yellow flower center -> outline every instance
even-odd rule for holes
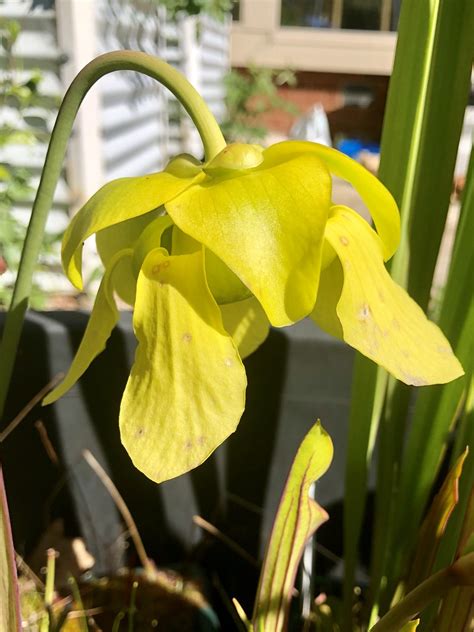
[[[234,143],[227,146],[203,168],[204,172],[209,175],[215,177],[223,175],[229,175],[233,172],[255,168],[263,162],[263,147],[257,145],[253,145],[241,143]]]

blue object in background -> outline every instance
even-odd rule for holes
[[[380,144],[373,142],[365,142],[358,139],[346,138],[337,143],[337,149],[351,158],[356,159],[359,153],[364,150],[373,153],[380,153]]]

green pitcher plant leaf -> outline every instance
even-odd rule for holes
[[[448,632],[451,630],[458,630],[461,632],[469,632],[473,629],[474,623],[474,587],[467,587],[466,586],[456,588],[443,598],[436,622],[436,632]],[[458,559],[462,556],[474,552],[474,489],[471,487],[469,499],[463,519],[455,558]]]
[[[436,555],[448,522],[459,498],[459,481],[469,449],[466,448],[449,472],[442,485],[432,502],[429,511],[422,524],[419,534],[418,544],[406,586],[407,593],[431,574]]]
[[[134,307],[134,329],[139,345],[120,409],[121,438],[135,464],[155,482],[172,478],[198,465],[237,428],[245,405],[246,376],[241,360],[255,351],[266,339],[270,326],[288,326],[310,315],[316,322],[407,383],[419,385],[449,382],[462,374],[462,369],[443,334],[390,278],[383,264],[395,249],[399,239],[399,213],[391,194],[372,174],[338,151],[314,143],[287,141],[265,149],[255,145],[231,144],[205,163],[185,154],[172,159],[161,173],[135,178],[123,178],[105,185],[73,218],[63,240],[63,266],[72,283],[81,288],[81,259],[84,240],[94,233],[106,270],[84,339],[66,379],[44,401],[50,404],[70,388],[104,346],[119,315],[114,300],[115,292]],[[375,229],[350,209],[333,205],[331,198],[333,174],[346,178],[364,198],[374,218]]]
[[[432,575],[417,586],[392,608],[373,626],[369,628],[371,632],[393,632],[400,629],[420,613],[421,613],[434,601],[449,594],[454,589],[460,588],[470,590],[474,589],[474,552],[467,548],[465,553],[449,566]],[[467,632],[470,628],[449,628],[449,632]],[[438,632],[438,628],[434,630]]]
[[[292,592],[299,563],[308,540],[320,525],[328,519],[328,514],[309,496],[310,486],[326,472],[332,460],[333,454],[333,447],[331,439],[318,421],[306,435],[297,452],[282,495],[267,548],[261,573],[252,621],[254,630],[265,632],[279,632],[286,629]]]
[[[0,630],[7,632],[20,632],[22,628],[19,600],[18,584],[16,566],[8,508],[2,470],[0,465]]]

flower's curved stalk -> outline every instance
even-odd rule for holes
[[[24,244],[16,282],[0,346],[0,417],[3,411],[32,284],[32,277],[42,243],[47,216],[52,204],[54,193],[61,171],[68,141],[77,112],[84,97],[95,82],[106,74],[119,70],[129,70],[136,71],[156,79],[173,93],[191,117],[199,132],[204,146],[206,160],[210,160],[225,147],[225,141],[216,121],[202,98],[181,73],[165,62],[144,53],[132,51],[117,51],[101,55],[84,67],[71,84],[62,102],[52,134],[42,175],[35,200]]]

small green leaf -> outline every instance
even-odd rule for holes
[[[307,434],[300,446],[289,474],[276,516],[266,553],[259,584],[253,617],[253,625],[256,630],[264,632],[277,632],[284,630],[287,622],[292,590],[298,566],[306,543],[319,526],[328,519],[328,515],[309,495],[310,486],[326,472],[332,460],[333,448],[331,439],[318,421]]]

